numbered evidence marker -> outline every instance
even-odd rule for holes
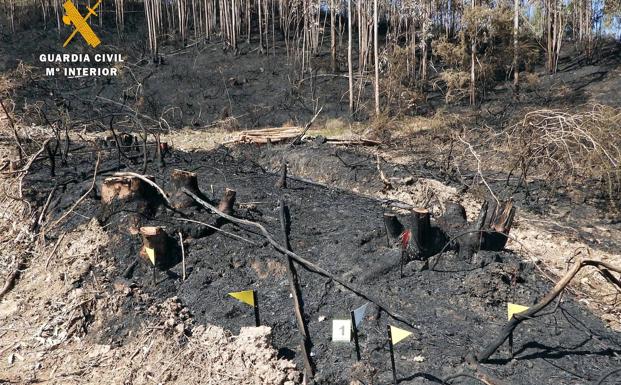
[[[395,385],[398,383],[394,355],[394,345],[398,343],[412,334],[413,333],[390,325],[387,325],[387,329],[389,345],[390,351],[391,363],[393,375],[393,382]]]
[[[245,290],[247,291],[234,292],[228,293],[228,295],[239,300],[241,302],[248,304],[254,308],[255,320],[255,325],[256,327],[260,326],[260,322],[258,304],[257,296],[256,291],[252,290]]]
[[[333,320],[332,341],[337,342],[351,342],[351,336],[352,324],[351,320]]]
[[[508,320],[510,321],[512,318],[514,314],[516,314],[520,313],[529,309],[528,307],[521,305],[511,303],[507,303],[507,308]],[[513,346],[514,348],[513,337],[513,331],[509,336],[509,349],[510,357],[512,358],[514,357]]]
[[[351,310],[350,316],[352,324],[352,329],[356,351],[357,361],[360,361],[361,358],[358,337],[358,327],[362,322],[364,318],[369,302],[363,305],[352,311]]]

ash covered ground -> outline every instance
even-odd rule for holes
[[[356,365],[353,344],[331,342],[332,319],[347,319],[349,311],[367,302],[336,283],[298,267],[306,316],[313,345],[312,351],[317,370],[316,381],[323,384],[344,384],[356,378],[366,384],[391,382],[389,353],[385,330],[387,324],[413,331],[413,336],[395,347],[399,377],[405,385],[441,383],[440,379],[458,371],[468,353],[476,352],[496,335],[506,320],[506,302],[534,305],[553,286],[531,263],[510,252],[480,252],[473,261],[460,260],[454,252],[444,252],[434,269],[421,270],[421,261],[412,261],[403,268],[404,276],[400,277],[400,249],[388,246],[382,215],[391,210],[384,202],[338,189],[290,179],[287,190],[275,188],[279,175],[266,170],[253,159],[256,148],[238,148],[234,151],[220,147],[212,151],[172,152],[166,159],[166,166],[158,170],[154,163],[149,166],[157,184],[171,192],[170,173],[175,168],[197,172],[201,192],[217,202],[226,187],[237,191],[236,216],[262,223],[277,240],[282,238],[278,214],[278,198],[285,198],[291,213],[291,243],[293,251],[381,299],[384,305],[405,317],[410,325],[394,320],[376,306],[371,306],[359,331],[363,365]],[[150,317],[146,309],[154,303],[176,296],[189,309],[195,325],[214,324],[237,333],[254,322],[252,309],[227,296],[228,292],[250,289],[257,289],[262,323],[272,328],[272,341],[280,356],[294,359],[302,368],[299,350],[300,339],[296,326],[283,255],[274,250],[256,230],[226,223],[219,228],[248,240],[243,241],[219,231],[195,240],[185,235],[187,279],[183,282],[180,262],[167,271],[158,271],[156,285],[152,284],[152,269],[142,260],[125,283],[129,287],[138,287],[150,296],[146,299],[129,293],[118,312],[110,315],[89,337],[100,344],[123,345],[133,330]],[[555,313],[524,322],[515,332],[515,359],[510,359],[505,344],[484,367],[489,372],[514,384],[589,384],[621,363],[621,336],[609,329],[571,294],[565,293]],[[133,209],[123,206],[104,215],[97,192],[92,192],[64,227],[67,231],[95,216],[111,239],[103,255],[113,267],[102,274],[112,281],[123,280],[122,274],[138,256],[140,236],[128,234],[126,219]],[[88,189],[92,176],[93,158],[75,156],[57,179],[66,190],[51,208],[51,215],[59,216]],[[48,180],[49,168],[41,163],[24,181],[24,192],[32,201],[45,199],[52,184]],[[154,215],[141,218],[142,224],[164,226],[169,234],[190,233],[188,226],[177,220],[179,214],[160,207]],[[185,210],[187,218],[214,224],[217,217],[204,209]],[[117,157],[108,157],[101,163],[99,181],[118,166]]]

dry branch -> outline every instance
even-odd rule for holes
[[[25,266],[25,260],[23,256],[22,256],[11,274],[7,277],[6,282],[0,291],[0,300],[9,292],[11,291],[20,275]]]
[[[287,254],[287,272],[291,294],[293,301],[295,314],[299,332],[301,336],[302,342],[301,346],[302,350],[306,375],[311,379],[314,374],[314,370],[311,356],[312,344],[304,315],[302,295],[297,273],[295,266],[291,257]],[[284,199],[280,199],[280,208],[279,213],[281,225],[281,229],[283,233],[283,242],[287,250],[291,251],[289,238],[290,226],[290,219],[289,210],[285,203]]]
[[[93,190],[95,188],[97,175],[102,154],[98,153],[97,161],[96,162],[93,177],[92,183],[90,187],[74,204],[71,208],[56,221],[50,226],[48,230],[54,229],[57,226],[87,197]]]
[[[154,182],[145,176],[137,173],[131,172],[120,172],[112,175],[122,177],[134,177],[139,179],[153,187],[161,196],[169,207],[172,207],[171,203],[168,197],[162,188],[160,187]]]
[[[22,144],[18,134],[17,129],[13,120],[3,102],[1,98],[0,100],[0,105],[5,113],[11,127],[12,128],[15,141],[18,148],[18,153],[20,161],[20,163],[23,159],[24,154],[25,156],[25,151]]]
[[[474,357],[468,358],[472,362],[482,362],[487,360],[505,341],[513,332],[521,322],[536,316],[542,310],[551,303],[555,298],[561,294],[566,287],[581,269],[587,266],[592,266],[604,271],[613,272],[621,274],[621,267],[617,267],[602,261],[592,260],[583,260],[579,259],[573,265],[569,271],[565,275],[543,299],[539,302],[525,311],[514,315],[511,320],[507,322],[500,332],[498,336],[486,346]],[[619,282],[612,282],[616,284]]]

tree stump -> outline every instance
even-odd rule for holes
[[[139,254],[142,259],[150,265],[155,265],[155,267],[161,270],[169,269],[179,262],[179,247],[175,239],[169,236],[162,227],[151,226],[141,227],[139,232],[142,238],[142,246]]]
[[[486,250],[500,251],[505,247],[508,240],[508,235],[512,226],[516,210],[511,199],[495,206],[493,213],[486,222],[485,228],[491,230],[484,234],[483,248]]]
[[[127,201],[139,198],[148,200],[147,194],[152,190],[152,187],[142,180],[138,178],[129,176],[125,177],[109,177],[104,180],[101,189],[101,200],[103,204],[109,204],[116,200],[120,200]],[[147,176],[147,178],[154,180],[153,176]]]
[[[408,218],[409,222],[408,227],[403,233],[401,239],[402,243],[402,247],[406,252],[408,259],[425,259],[437,253],[446,245],[447,241],[446,231],[437,224],[432,224],[431,219],[431,214],[427,209],[421,208],[416,208],[412,210],[412,215]]]
[[[390,246],[395,245],[401,235],[404,231],[404,227],[399,220],[395,214],[391,213],[384,213],[383,217],[385,226],[387,232],[388,242]]]
[[[176,169],[171,172],[171,178],[174,190],[170,196],[170,200],[173,208],[178,209],[184,209],[192,207],[199,206],[196,201],[183,191],[183,188],[187,188],[190,191],[203,199],[207,200],[199,189],[198,185],[197,174],[195,173]]]
[[[460,204],[452,202],[447,202],[445,213],[432,224],[429,210],[418,208],[413,210],[412,214],[408,219],[407,225],[403,226],[397,217],[391,214],[384,214],[384,221],[390,240],[401,229],[400,238],[402,249],[406,252],[409,259],[425,259],[447,250],[457,250],[459,258],[472,261],[472,256],[480,250],[499,251],[505,247],[515,214],[515,209],[511,200],[494,207],[493,215],[489,215],[489,204],[486,200],[482,205],[477,220],[471,223],[467,221],[465,208]]]
[[[218,206],[218,210],[226,214],[230,215],[233,213],[233,209],[236,197],[236,191],[228,188],[226,188],[223,196],[220,201]]]
[[[114,215],[121,212],[125,213],[129,212],[131,215],[124,215],[120,222],[124,225],[131,234],[136,234],[144,218],[153,216],[162,202],[162,198],[155,188],[139,178],[131,176],[116,176],[104,179],[100,189],[102,206],[98,216],[100,222],[105,223]],[[153,180],[153,176],[147,176],[147,178]]]

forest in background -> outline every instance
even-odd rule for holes
[[[278,42],[285,41],[287,57],[299,79],[322,73],[345,73],[349,81],[348,100],[350,113],[355,114],[364,103],[366,85],[374,90],[366,95],[375,114],[404,112],[424,100],[430,91],[440,91],[447,103],[467,101],[471,106],[480,103],[486,91],[500,82],[510,82],[515,93],[524,85],[537,81],[534,71],[540,65],[550,74],[558,72],[561,50],[570,45],[575,53],[574,62],[583,65],[609,53],[601,48],[619,34],[621,3],[617,0],[479,1],[428,0],[424,1],[286,0],[147,0],[139,2],[117,0],[98,3],[97,15],[90,18],[89,23],[102,27],[114,25],[119,36],[137,31],[144,32],[145,44],[156,62],[162,45],[174,43],[182,47],[220,39],[224,50],[237,55],[239,43],[254,44],[259,54],[273,55]],[[11,31],[35,24],[60,32],[63,27],[61,0],[18,1],[2,0],[5,29]],[[93,6],[97,1],[75,1],[78,8]],[[327,55],[329,60],[318,60]]]

